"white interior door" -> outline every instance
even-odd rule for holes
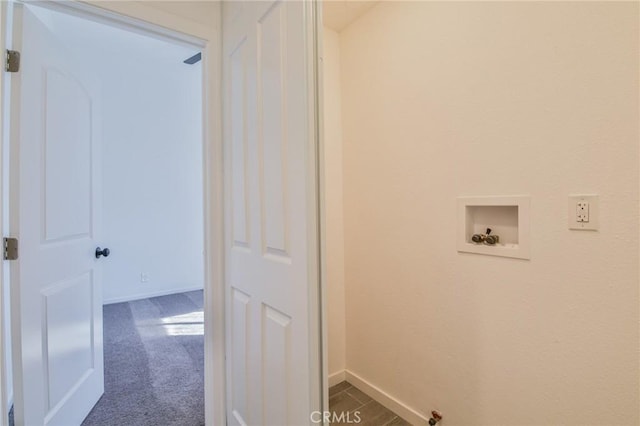
[[[82,64],[69,55],[38,14],[43,10],[36,6],[15,4],[14,47],[21,51],[21,70],[12,76],[12,179],[12,231],[20,239],[20,257],[12,269],[12,317],[15,405],[16,425],[79,425],[103,393],[102,296],[99,265],[107,259],[96,260],[95,251],[99,243],[100,215],[100,143],[99,86],[82,71]]]
[[[310,61],[314,40],[312,30],[312,2],[269,1],[265,2],[225,2],[223,6],[224,125],[225,175],[225,273],[227,304],[227,422],[234,425],[295,425],[310,424],[310,413],[320,408],[320,339],[318,293],[317,179],[313,112],[316,99],[311,89],[314,78]]]

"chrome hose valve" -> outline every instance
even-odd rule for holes
[[[491,235],[492,229],[488,227],[485,234],[473,234],[471,238],[472,242],[479,244],[483,243],[486,245],[494,245],[499,243],[499,235]]]

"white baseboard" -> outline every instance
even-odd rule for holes
[[[358,388],[384,406],[394,412],[412,425],[428,425],[428,418],[422,414],[407,405],[361,377],[350,371],[346,370],[345,372],[346,380],[354,386]]]
[[[328,379],[328,383],[329,387],[335,386],[336,385],[346,380],[346,373],[345,369],[340,371],[336,372],[329,375]]]
[[[201,290],[204,288],[201,285],[196,287],[188,288],[181,288],[161,291],[151,292],[129,296],[122,297],[103,300],[103,305],[118,303],[127,302],[149,298],[162,296],[192,291]]]

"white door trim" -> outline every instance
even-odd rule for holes
[[[325,218],[323,128],[322,87],[323,81],[321,57],[322,47],[322,1],[305,2],[305,13],[304,32],[312,48],[306,52],[307,74],[307,94],[309,129],[308,143],[311,154],[307,180],[315,187],[310,192],[316,199],[307,201],[315,207],[313,222],[318,225],[311,231],[314,235],[308,239],[318,245],[309,249],[310,273],[316,276],[309,276],[309,282],[316,286],[313,290],[309,301],[310,319],[309,323],[310,333],[317,332],[317,339],[310,338],[310,353],[318,358],[311,364],[317,367],[317,371],[312,371],[312,399],[318,402],[317,408],[321,411],[329,411],[328,384],[328,339],[325,314],[326,291],[325,236],[325,229],[323,225]]]
[[[37,3],[59,11],[171,41],[196,46],[202,50],[204,60],[203,67],[203,177],[205,264],[204,306],[205,334],[205,416],[207,425],[226,425],[225,410],[224,282],[223,257],[224,239],[223,226],[223,188],[222,181],[223,171],[222,150],[220,78],[221,74],[220,33],[220,15],[218,14],[215,28],[136,2],[102,2],[98,6],[83,1],[56,1]],[[8,336],[4,332],[3,291],[0,292],[0,425],[4,426],[8,419],[5,349]],[[6,74],[3,69],[0,73],[0,135],[3,147],[10,142],[4,136],[5,123],[4,101],[7,84]],[[10,27],[7,1],[0,4],[0,45],[6,49],[11,47],[7,45],[5,29]],[[0,290],[10,283],[3,282],[4,260],[0,264]],[[0,189],[3,185],[2,154],[0,149]],[[0,208],[0,225],[5,211]],[[3,229],[3,237],[8,235],[9,229]]]
[[[5,299],[5,286],[10,284],[4,282],[5,266],[5,262],[3,259],[0,263],[0,380],[0,425],[5,426],[8,420],[8,414],[9,408],[7,403],[8,391],[7,387],[6,354],[6,340],[8,337],[5,332],[5,323],[4,319],[6,314],[4,309]],[[4,206],[4,153],[5,144],[9,143],[4,136],[6,127],[5,118],[5,101],[6,87],[10,84],[10,80],[6,78],[6,74],[3,70],[0,74],[0,138],[2,142],[0,145],[0,193],[2,197],[0,212],[0,227],[2,227],[2,237],[7,236],[9,230],[5,228],[4,224],[5,210],[9,206]],[[7,38],[8,28],[9,4],[3,1],[0,5],[0,45],[4,51],[8,46],[8,42]]]

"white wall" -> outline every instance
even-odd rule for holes
[[[179,16],[190,21],[210,28],[214,27],[218,27],[219,23],[220,5],[213,1],[191,0],[179,0],[175,1],[159,0],[138,0],[137,3],[141,3],[145,6],[150,6],[159,9],[168,14],[175,17]],[[112,6],[108,0],[104,7]]]
[[[441,409],[447,425],[544,424],[639,424],[639,413],[638,164],[639,16],[637,3],[577,2],[382,2],[340,34],[343,131],[347,369],[421,413]],[[458,253],[456,249],[456,197],[464,195],[531,194],[531,261]],[[567,230],[567,197],[571,192],[600,194],[600,229],[597,233]]]
[[[132,67],[116,66],[100,70],[103,83],[103,168],[104,244],[110,247],[112,254],[104,263],[103,285],[105,303],[202,287],[204,278],[203,259],[201,78],[201,63],[191,66],[182,63],[138,60],[128,62]],[[148,282],[141,282],[141,274],[148,274]]]
[[[327,292],[326,301],[327,310],[328,344],[330,386],[344,380],[345,360],[345,304],[344,281],[344,247],[342,173],[342,142],[339,35],[325,26],[323,36],[323,66],[324,133],[325,189],[325,223],[326,273]]]

